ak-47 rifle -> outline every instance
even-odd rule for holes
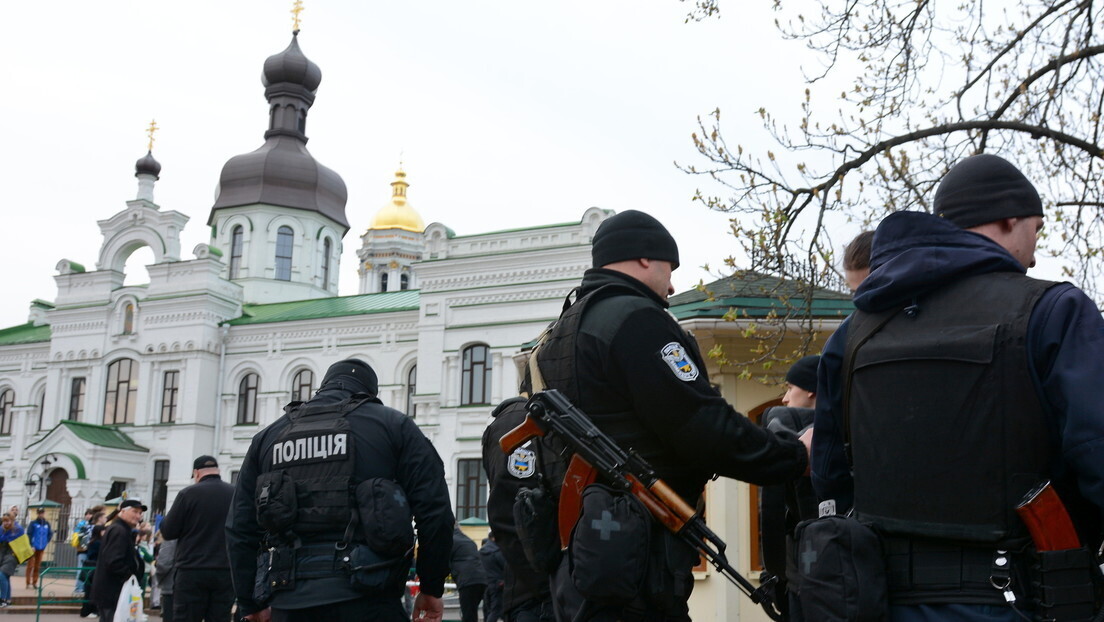
[[[575,453],[572,462],[573,466],[582,460],[608,484],[631,494],[641,501],[657,521],[704,556],[716,570],[734,584],[755,603],[761,605],[772,621],[786,620],[774,601],[774,586],[768,582],[757,588],[729,564],[725,554],[726,544],[709,528],[694,509],[657,476],[653,468],[635,452],[624,450],[592,423],[588,416],[556,390],[547,390],[535,394],[527,403],[528,413],[524,422],[500,438],[500,445],[504,453],[509,454],[528,440],[551,432]],[[564,533],[564,500],[561,494],[560,529]],[[569,518],[568,531],[578,517],[577,505],[574,516]],[[573,468],[569,468],[568,477],[563,484],[567,489]],[[594,480],[584,477],[584,484]]]

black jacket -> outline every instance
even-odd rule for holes
[[[802,474],[807,468],[807,452],[794,435],[773,435],[734,410],[711,384],[695,341],[666,310],[668,304],[641,282],[622,273],[599,268],[586,271],[577,296],[581,298],[608,284],[617,284],[603,298],[589,302],[575,336],[574,373],[579,393],[577,406],[590,415],[596,425],[626,449],[636,449],[678,493],[693,505],[713,473],[757,484],[783,483]],[[545,361],[561,355],[545,347],[538,356],[545,380],[556,389]]]
[[[493,541],[488,540],[479,551],[480,559],[487,578],[488,585],[492,587],[501,587],[504,580],[506,564],[505,559],[499,546]]]
[[[123,585],[129,577],[141,575],[143,566],[137,551],[135,536],[132,527],[120,519],[116,519],[105,530],[96,564],[90,596],[90,600],[101,610],[115,609]]]
[[[162,522],[160,528],[165,540],[179,540],[179,548],[175,560],[175,567],[179,569],[209,569],[230,568],[226,550],[225,525],[234,491],[233,486],[221,480],[219,474],[211,474],[204,477],[198,482],[181,490]]]
[[[454,522],[449,492],[445,481],[443,464],[435,448],[411,419],[400,412],[377,402],[365,402],[347,415],[355,445],[355,478],[359,481],[374,477],[393,479],[403,489],[415,518],[419,540],[416,566],[422,590],[432,596],[442,596],[447,574]],[[286,414],[254,437],[239,473],[233,501],[226,525],[231,567],[240,615],[247,615],[260,608],[252,599],[257,556],[263,534],[256,520],[255,491],[258,474],[264,472],[259,457],[269,454],[273,443],[290,421]],[[361,598],[362,594],[351,587],[347,575],[338,571],[333,577],[299,580],[292,594],[280,592],[280,608],[298,609]],[[336,404],[352,396],[351,392],[341,389],[322,389],[306,404],[315,405]],[[339,540],[342,534],[334,534],[334,541]]]
[[[467,587],[473,585],[487,585],[487,578],[480,560],[477,545],[457,528],[453,534],[453,541],[450,559],[450,568],[451,574],[458,588]]]

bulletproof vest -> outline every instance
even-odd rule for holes
[[[872,315],[859,311],[852,316],[844,357],[844,407],[854,471],[854,507],[857,516],[889,533],[989,544],[1013,545],[1024,540],[1027,534],[1013,509],[1028,491],[1044,478],[1052,455],[1044,410],[1031,377],[1027,352],[1027,326],[1036,301],[1053,283],[1035,280],[1017,273],[993,273],[969,277],[919,297],[905,306]]]
[[[258,521],[270,536],[289,538],[293,536],[306,541],[332,540],[341,536],[353,519],[351,495],[355,484],[355,443],[346,415],[371,398],[355,396],[335,404],[316,405],[293,403],[287,407],[290,424],[284,428],[261,459],[262,474],[258,477],[256,497]]]
[[[578,379],[580,375],[576,359],[576,341],[584,316],[588,313],[604,313],[616,308],[616,302],[611,302],[594,311],[595,304],[620,295],[640,296],[637,291],[626,285],[611,283],[600,287],[577,300],[564,310],[546,341],[538,350],[537,359],[546,387],[559,390],[574,404],[584,410],[594,423],[626,449],[631,448],[655,467],[669,471],[678,471],[681,465],[669,464],[663,459],[668,453],[662,445],[661,440],[644,428],[632,410],[601,412],[591,409],[585,396],[580,395]],[[687,348],[693,350],[694,360],[701,361],[694,339],[687,338],[684,342]]]

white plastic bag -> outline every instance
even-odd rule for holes
[[[136,577],[132,576],[122,586],[114,615],[113,622],[145,622],[147,618],[144,612],[143,601],[143,592]]]

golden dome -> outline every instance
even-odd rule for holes
[[[425,224],[422,218],[408,203],[406,193],[409,183],[405,181],[406,174],[401,168],[395,173],[396,179],[391,184],[393,188],[393,195],[391,201],[378,211],[372,222],[370,229],[402,229],[408,231],[420,233],[424,231]]]

